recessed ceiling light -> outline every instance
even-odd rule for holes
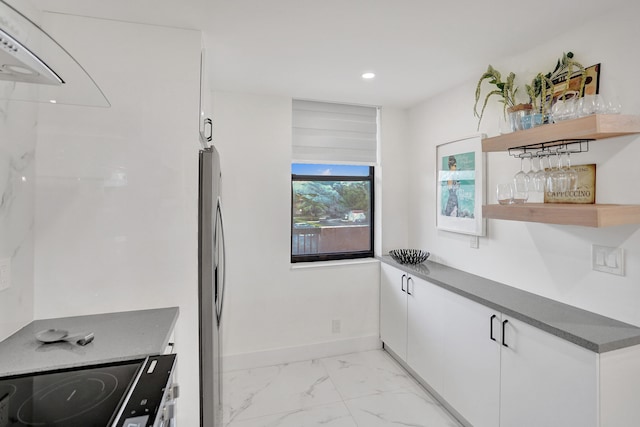
[[[367,80],[375,78],[375,73],[371,72],[365,72],[367,73],[363,73],[362,76],[363,79],[367,79]]]

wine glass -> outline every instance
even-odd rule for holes
[[[554,174],[557,164],[555,167],[552,163],[551,158],[552,157],[551,153],[547,153],[546,157],[547,159],[548,167],[545,172],[545,186],[547,192],[553,192],[558,191],[558,185],[555,178]]]
[[[579,101],[580,107],[579,116],[582,117],[590,115],[595,113],[595,100],[593,95],[584,95]]]
[[[581,100],[581,109],[580,116],[587,116],[593,114],[599,114],[606,113],[607,108],[605,103],[603,97],[597,94],[591,94],[589,95],[585,95]]]
[[[609,114],[620,114],[622,107],[618,98],[616,94],[609,96],[606,102],[606,113]]]
[[[553,105],[551,109],[551,116],[554,123],[568,119],[568,109],[569,105],[567,100],[562,99],[558,99]]]
[[[525,203],[528,199],[528,194],[529,188],[531,184],[530,177],[524,170],[524,163],[525,153],[520,155],[521,164],[520,167],[520,171],[516,173],[513,179],[513,203]]]
[[[563,165],[563,170],[565,170],[567,177],[567,184],[568,190],[574,191],[577,190],[578,184],[578,174],[576,170],[571,168],[570,152],[568,150],[563,154],[566,154],[566,159]]]
[[[529,189],[533,189],[533,182],[534,176],[536,171],[534,170],[533,163],[533,155],[532,153],[528,153],[527,159],[528,157],[529,168],[527,173],[526,171],[527,176],[529,177],[529,181],[530,185],[529,184]]]
[[[561,155],[560,151],[556,151],[557,165],[551,173],[551,178],[553,182],[553,191],[563,193],[569,190],[569,178],[565,168],[563,168],[562,164]]]
[[[577,116],[576,111],[578,107],[578,103],[575,97],[565,98],[567,99],[558,100],[554,106],[559,105],[560,115],[558,120],[567,120],[575,118]]]
[[[528,192],[531,180],[530,176],[524,171],[524,164],[525,152],[519,156],[520,158],[520,171],[516,173],[513,180],[514,184],[514,190],[519,193],[524,193]]]
[[[534,173],[532,183],[533,183],[533,187],[536,192],[544,192],[545,186],[546,174],[545,169],[543,165],[542,157],[537,155],[538,165],[538,170]]]

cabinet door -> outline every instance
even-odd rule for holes
[[[500,314],[482,305],[452,293],[447,293],[444,308],[444,327],[443,382],[442,395],[473,427],[495,427],[499,425],[500,403]]]
[[[501,378],[501,427],[539,427],[543,426],[582,427],[594,427],[598,425],[597,375],[597,354],[524,323],[504,315],[504,319],[508,322],[505,326],[505,342],[509,347],[502,347]]]
[[[407,287],[408,292],[407,357],[407,363],[419,376],[438,392],[442,389],[443,379],[442,367],[444,315],[445,290],[424,280],[412,276]]]
[[[407,274],[400,270],[381,262],[380,314],[380,335],[383,342],[395,353],[406,362],[407,350],[407,303],[406,282]]]

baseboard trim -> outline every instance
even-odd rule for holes
[[[433,388],[419,375],[401,358],[391,349],[388,345],[384,344],[383,349],[401,366],[430,394],[455,418],[465,427],[474,427],[470,423]]]
[[[371,336],[352,338],[306,345],[266,350],[257,352],[228,355],[224,356],[222,360],[223,371],[228,372],[243,369],[248,369],[301,361],[345,354],[362,351],[373,350],[382,348],[382,343],[378,335]]]

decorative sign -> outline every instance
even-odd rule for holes
[[[596,187],[595,183],[596,175],[596,164],[588,164],[586,165],[579,165],[571,166],[571,169],[577,172],[577,189],[564,192],[557,192],[545,191],[544,198],[544,203],[564,203],[587,204],[591,204],[595,203],[595,199]]]
[[[579,70],[575,70],[570,77],[567,72],[562,74],[552,81],[554,85],[554,92],[552,98],[552,104],[564,93],[564,100],[583,97],[586,95],[594,95],[599,93],[599,85],[601,64],[597,64],[589,67],[585,68],[585,85],[581,94],[580,91],[580,87],[582,76]]]

